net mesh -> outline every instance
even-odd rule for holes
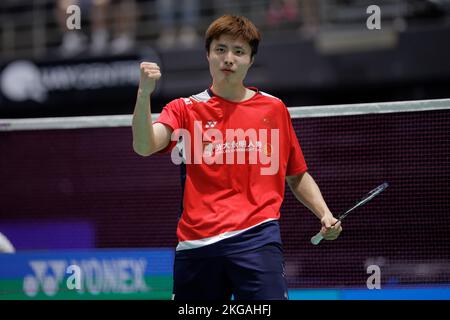
[[[293,117],[293,124],[305,155],[311,173],[319,185],[330,208],[335,215],[346,210],[364,194],[385,181],[391,184],[387,190],[348,216],[343,224],[344,231],[338,241],[324,241],[318,246],[311,246],[310,239],[320,228],[319,220],[298,202],[287,188],[281,215],[281,226],[288,281],[290,288],[343,287],[365,286],[368,275],[367,265],[376,264],[382,268],[382,284],[437,284],[450,283],[450,243],[449,238],[450,214],[450,109],[443,110],[325,117]],[[53,249],[57,243],[64,243],[65,248],[83,248],[89,245],[96,248],[176,247],[176,225],[179,212],[181,191],[179,168],[173,165],[168,155],[145,158],[137,156],[132,149],[132,135],[129,127],[57,130],[0,131],[0,230],[7,234],[16,232],[16,249]],[[94,232],[80,232],[79,236],[54,234],[46,240],[37,233],[20,232],[16,227],[20,224],[38,227],[43,224],[69,223],[75,226],[76,222],[89,224]]]
[[[391,183],[388,189],[362,207],[349,214],[343,224],[344,231],[338,241],[324,242],[314,247],[308,244],[309,237],[316,233],[320,226],[316,218],[300,206],[291,193],[287,192],[283,207],[281,224],[290,283],[292,287],[357,286],[365,285],[367,278],[367,265],[378,264],[382,269],[382,279],[385,284],[435,283],[450,282],[448,226],[450,222],[449,188],[450,184],[450,111],[438,111],[359,115],[355,116],[294,119],[293,123],[307,160],[311,174],[315,177],[330,208],[335,215],[348,209],[364,194],[385,181]]]

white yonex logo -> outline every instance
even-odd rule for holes
[[[33,297],[42,292],[48,296],[54,296],[61,290],[72,290],[76,289],[78,294],[82,294],[87,291],[91,294],[96,295],[103,293],[128,293],[147,292],[152,289],[148,287],[145,280],[145,272],[147,265],[146,259],[116,259],[112,260],[96,259],[91,259],[76,261],[71,261],[72,264],[65,260],[34,260],[29,262],[33,273],[26,276],[23,281],[23,290],[26,295]],[[66,276],[67,280],[63,283]]]
[[[217,121],[207,121],[206,125],[205,123],[205,128],[211,128],[215,127],[215,126],[217,123]]]
[[[188,98],[183,98],[185,104],[192,104],[192,101]]]
[[[0,86],[2,93],[10,100],[19,102],[24,101],[29,99],[38,102],[43,102],[47,97],[47,89],[43,83],[41,78],[42,76],[39,68],[31,62],[22,60],[18,60],[8,65],[1,73]]]
[[[64,276],[67,264],[66,261],[60,260],[52,260],[48,261],[31,261],[30,265],[35,275],[29,275],[24,278],[23,289],[26,295],[31,296],[35,296],[41,289],[48,296],[54,296],[58,291],[59,285],[62,280]]]
[[[132,60],[122,61],[116,61],[108,63],[92,62],[94,63],[81,63],[69,65],[54,65],[45,67],[36,65],[32,62],[24,60],[18,60],[7,65],[0,73],[0,89],[2,94],[8,99],[14,102],[20,102],[30,100],[40,103],[44,103],[52,92],[70,91],[75,90],[92,90],[122,86],[131,85],[136,85],[139,81],[139,74],[135,72],[136,61]]]

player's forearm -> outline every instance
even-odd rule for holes
[[[134,110],[132,121],[133,143],[133,147],[134,151],[140,155],[145,156],[151,155],[154,151],[155,147],[155,143],[154,134],[151,116],[151,111],[150,94],[140,89],[139,88],[138,92],[136,104]]]
[[[321,220],[325,215],[332,215],[332,214],[327,205],[317,184],[309,173],[304,173],[304,174],[294,177],[290,177],[287,179],[291,190],[297,199],[311,211]]]

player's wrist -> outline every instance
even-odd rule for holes
[[[333,218],[334,218],[333,214],[329,211],[327,211],[323,212],[320,216],[320,220],[328,219]]]
[[[139,87],[138,90],[138,95],[144,97],[150,96],[152,94],[152,90],[145,88]]]

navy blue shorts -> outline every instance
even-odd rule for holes
[[[174,267],[174,288],[173,292],[175,300],[229,300],[233,294],[235,300],[284,300],[288,299],[287,290],[287,284],[282,250],[279,244],[270,244],[251,250],[223,256],[207,257],[188,257],[178,252],[176,253]]]

